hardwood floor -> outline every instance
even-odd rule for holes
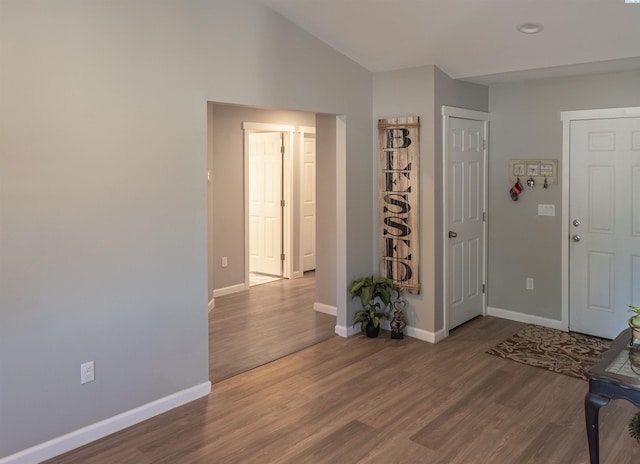
[[[314,311],[313,306],[315,299],[315,278],[313,272],[306,272],[303,278],[291,280],[285,279],[262,285],[253,286],[250,290],[217,298],[216,305],[209,314],[209,348],[210,380],[214,383],[298,351],[335,335],[336,317]]]
[[[52,464],[93,463],[383,463],[580,464],[589,462],[582,404],[588,384],[584,381],[489,355],[484,351],[521,328],[524,324],[488,317],[478,318],[452,332],[449,338],[435,345],[413,339],[391,340],[385,331],[378,340],[357,336],[346,339],[334,337],[291,355],[215,384],[211,395],[154,418],[48,462]],[[601,409],[601,464],[640,463],[640,447],[627,435],[627,423],[637,409],[625,401],[614,401]]]

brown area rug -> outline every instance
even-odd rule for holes
[[[486,353],[525,364],[543,368],[555,372],[586,380],[586,371],[598,361],[601,354],[609,348],[610,341],[600,338],[533,325],[528,325],[511,337],[488,350]]]

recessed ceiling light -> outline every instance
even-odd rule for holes
[[[640,0],[625,0],[625,3],[640,3]]]
[[[533,34],[541,32],[543,30],[543,26],[541,24],[531,23],[524,23],[526,24],[521,24],[517,26],[517,30],[523,33],[528,34]]]

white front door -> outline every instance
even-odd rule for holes
[[[573,331],[609,338],[613,338],[623,330],[630,315],[627,311],[627,304],[640,305],[640,118],[620,118],[616,119],[599,119],[570,121],[570,139],[569,278],[569,328]]]
[[[446,290],[447,329],[451,329],[475,317],[484,313],[484,298],[483,289],[485,262],[485,230],[484,226],[485,172],[486,152],[484,146],[485,121],[449,117],[448,122],[445,161],[445,193],[446,243]]]
[[[283,144],[281,132],[249,133],[249,245],[250,261],[249,266],[250,272],[262,273],[280,276],[282,275],[282,163],[282,148]]]
[[[302,242],[303,271],[309,271],[315,269],[316,265],[316,171],[315,134],[304,133],[302,160],[301,192],[302,214],[302,222],[301,226]]]

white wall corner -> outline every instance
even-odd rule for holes
[[[337,315],[337,307],[324,304],[316,302],[314,302],[313,308],[315,311],[335,316]]]
[[[72,450],[158,415],[207,395],[211,392],[211,381],[203,383],[170,395],[147,404],[77,430],[11,455],[0,459],[0,464],[31,464],[41,462]]]
[[[488,307],[487,310],[487,315],[530,324],[534,324],[564,331],[568,331],[568,324],[562,321],[551,319],[541,317],[498,308]]]

